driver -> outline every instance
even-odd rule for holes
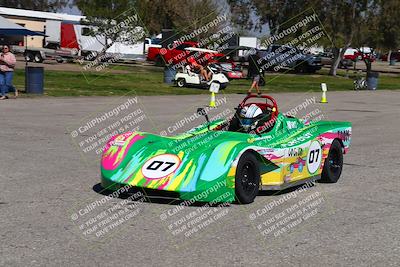
[[[207,81],[209,81],[209,77],[207,73],[207,72],[203,66],[198,63],[194,57],[195,56],[189,56],[187,60],[191,68],[195,70],[195,72],[200,73],[201,77],[205,79]]]
[[[256,104],[252,104],[249,106],[245,106],[241,111],[239,120],[241,125],[245,132],[249,132],[256,129],[259,119],[261,119],[263,112],[260,107],[259,108]],[[261,117],[258,119],[256,118]]]

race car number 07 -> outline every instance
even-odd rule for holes
[[[162,155],[158,155],[151,158],[147,161],[145,163],[142,167],[142,172],[143,176],[149,179],[160,179],[165,177],[169,175],[175,171],[179,166],[181,162],[180,158],[178,156],[171,154],[160,154]]]
[[[321,146],[319,142],[315,141],[310,145],[307,157],[307,166],[309,173],[313,174],[314,173],[318,170],[321,164],[322,156]]]

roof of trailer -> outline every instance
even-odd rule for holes
[[[11,16],[15,16],[31,18],[36,18],[52,20],[69,21],[75,21],[77,22],[85,18],[85,16],[73,15],[62,13],[57,13],[38,11],[22,9],[12,8],[0,7],[0,15]]]

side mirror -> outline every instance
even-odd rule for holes
[[[207,115],[207,114],[204,108],[199,107],[198,109],[197,107],[197,114],[200,115],[204,116]]]
[[[208,124],[207,123],[207,127],[209,131],[210,130],[210,126],[209,123],[210,124],[208,116],[206,110],[203,108],[199,107],[197,110],[197,114],[205,117]]]

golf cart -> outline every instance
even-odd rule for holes
[[[220,89],[225,89],[229,82],[228,78],[224,74],[220,72],[215,64],[211,64],[206,68],[213,74],[209,82],[203,79],[200,74],[196,73],[191,70],[189,66],[184,66],[176,73],[174,81],[175,85],[179,87],[189,87],[208,88],[212,83],[216,83],[220,84]]]
[[[196,72],[191,68],[189,64],[179,68],[175,76],[174,81],[175,85],[179,87],[188,87],[209,88],[212,83],[216,83],[220,85],[219,88],[222,89],[226,88],[229,82],[228,78],[222,73],[221,67],[216,63],[212,63],[206,66],[207,71],[212,73],[210,81],[206,81],[201,75],[201,74]],[[205,53],[218,55],[217,51],[201,48],[189,47],[184,49],[189,51],[198,58],[204,55]],[[215,60],[211,60],[208,62],[216,62]]]

